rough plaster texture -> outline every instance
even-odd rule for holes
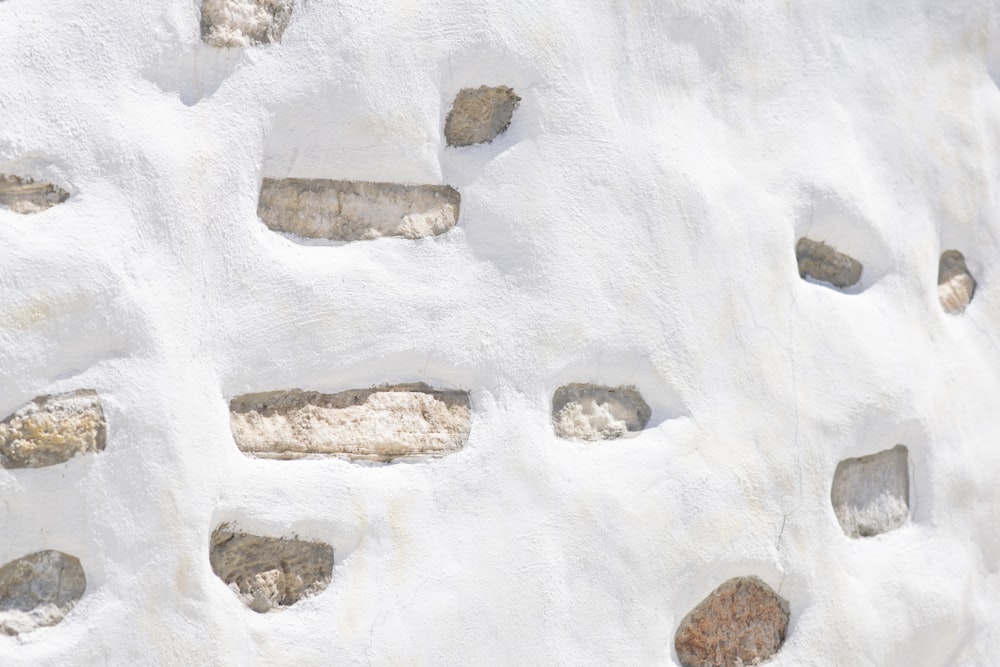
[[[224,523],[212,532],[210,550],[210,561],[213,572],[249,607],[259,613],[285,608],[326,588],[332,577],[335,553],[330,545],[291,538],[275,538],[248,534]]]
[[[43,182],[37,182],[31,179],[14,175],[6,175],[0,174],[0,206],[20,214],[31,214],[40,212],[65,201],[69,197],[69,193],[54,184]]]
[[[456,96],[445,122],[444,133],[448,145],[458,147],[490,142],[507,130],[511,122],[513,114],[521,99],[510,87],[504,86],[491,87],[481,86],[474,89],[470,88],[462,89]]]
[[[675,650],[683,667],[741,667],[760,664],[775,654],[783,643],[789,620],[788,602],[780,597],[766,584],[755,577],[736,577],[728,580],[718,587],[683,619],[675,636]]]
[[[574,383],[558,388],[552,398],[552,421],[556,435],[563,438],[582,440],[608,440],[620,438],[642,430],[650,420],[651,410],[635,387],[606,387],[589,384]]]
[[[265,178],[260,191],[258,215],[268,228],[305,238],[350,241],[366,240],[389,236],[413,239],[442,234],[457,224],[461,197],[453,187],[433,185],[410,185],[295,178],[275,179]]]
[[[453,390],[435,390],[425,384],[417,383],[345,391],[334,394],[326,394],[296,390],[244,395],[232,399],[230,407],[233,438],[241,451],[259,458],[292,459],[310,456],[336,456],[359,460],[384,461],[417,456],[439,456],[460,450],[469,438],[471,413],[468,392]]]
[[[79,560],[75,557],[58,551],[48,550],[26,555],[3,565],[0,569],[0,634],[15,635],[59,623],[79,601],[86,589],[86,577]]]
[[[800,277],[808,277],[815,280],[829,283],[838,288],[843,288],[855,285],[861,278],[863,269],[862,264],[853,258],[836,250],[823,242],[819,242],[803,237],[796,244],[796,255]]]
[[[201,6],[201,35],[204,42],[212,46],[222,48],[246,47],[275,42],[279,42],[290,20],[294,4],[293,0],[203,0]]]
[[[939,263],[938,282],[938,297],[944,311],[949,314],[962,314],[972,299],[976,288],[976,282],[966,265],[965,259],[962,253],[956,250],[948,250],[942,253]]]
[[[38,468],[62,463],[79,454],[99,452],[106,447],[106,422],[97,392],[93,390],[78,390],[69,393],[41,396],[28,403],[0,422],[0,463],[6,468]]]
[[[862,457],[843,460],[837,466],[832,484],[831,499],[835,514],[845,534],[851,537],[865,537],[877,535],[904,525],[909,517],[909,488],[908,449],[901,444],[891,449]]]

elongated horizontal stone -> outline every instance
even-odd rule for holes
[[[444,131],[448,145],[458,147],[490,142],[505,131],[510,125],[514,112],[521,98],[510,88],[506,86],[491,87],[481,86],[477,88],[462,89],[457,95],[447,116]]]
[[[829,283],[837,288],[844,288],[852,286],[858,283],[861,277],[863,269],[862,264],[853,258],[837,251],[831,246],[804,237],[799,239],[796,245],[796,255],[800,277],[809,277],[815,280]]]
[[[651,409],[636,389],[631,387],[609,387],[575,383],[561,387],[554,393],[552,401],[552,421],[556,434],[562,438],[582,440],[605,440],[621,438],[644,429],[651,416]]]
[[[201,7],[201,33],[203,41],[212,46],[222,48],[237,48],[279,42],[290,20],[293,7],[293,0],[203,0]]]
[[[301,237],[339,241],[354,241],[390,237],[413,239],[442,234],[457,224],[461,196],[453,187],[438,185],[410,185],[317,179],[274,179],[264,178],[260,194],[257,214],[267,227],[275,231],[290,233]]]
[[[835,514],[845,534],[854,538],[872,536],[897,528],[905,524],[909,515],[909,487],[908,452],[906,446],[898,445],[891,449],[858,458],[845,459],[838,464],[834,477],[831,494],[831,500]]]
[[[86,578],[79,560],[75,557],[59,551],[47,550],[29,554],[0,566],[0,633],[14,635],[30,631],[40,627],[56,625],[63,619],[81,598],[86,588]]]
[[[439,456],[457,451],[465,445],[469,436],[471,415],[468,392],[455,390],[434,390],[423,383],[350,390],[332,394],[296,390],[242,395],[230,402],[232,432],[237,446],[246,454],[261,458],[292,459],[310,456],[335,456],[351,459],[381,461],[417,456]]]
[[[211,537],[210,562],[213,571],[245,604],[258,613],[262,613],[287,607],[326,588],[331,580],[334,561],[334,552],[331,546],[321,542],[260,536],[244,533],[226,523],[216,528]]]
[[[945,312],[949,314],[961,314],[972,300],[976,286],[976,282],[966,266],[964,255],[956,250],[947,250],[940,256],[938,280],[938,294],[941,305]]]
[[[37,397],[0,422],[0,463],[6,468],[42,467],[63,463],[78,454],[102,451],[106,445],[106,423],[101,404],[96,391],[86,389],[62,394]]]
[[[46,182],[36,182],[29,178],[25,178],[14,175],[0,175],[0,204],[13,212],[21,214],[31,214],[40,212],[65,201],[69,197],[69,193],[57,186]]]

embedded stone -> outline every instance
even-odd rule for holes
[[[42,627],[56,625],[65,617],[81,598],[86,588],[86,578],[79,560],[75,557],[59,551],[47,550],[32,553],[7,563],[0,568],[0,632],[7,635],[16,635]]]
[[[282,609],[324,590],[331,580],[334,561],[334,551],[330,545],[316,541],[258,536],[239,531],[228,524],[222,524],[211,535],[210,564],[213,571],[248,607],[259,613]]]
[[[267,227],[274,231],[289,233],[301,237],[345,242],[390,237],[414,239],[442,234],[457,225],[461,196],[453,187],[441,185],[412,185],[317,179],[276,179],[264,178],[260,194],[257,214]]]
[[[700,603],[682,620],[675,635],[675,650],[683,667],[740,667],[759,664],[776,654],[783,643],[789,619],[788,603],[774,592],[767,584],[755,577],[738,577],[727,580]]]
[[[955,315],[962,314],[972,299],[976,288],[976,282],[967,268],[963,254],[956,250],[947,250],[940,256],[938,279],[938,294],[941,305],[946,313]]]
[[[513,114],[521,99],[512,89],[506,86],[490,87],[483,86],[474,89],[470,88],[463,89],[457,94],[446,120],[444,133],[448,145],[458,147],[490,142],[505,131],[510,125]]]
[[[552,401],[552,421],[556,435],[562,438],[591,441],[617,439],[642,430],[651,418],[651,409],[634,387],[612,387],[575,383],[561,387],[554,393]]]
[[[239,449],[248,455],[260,458],[293,459],[314,456],[331,456],[357,460],[384,461],[421,456],[440,456],[460,450],[468,440],[471,416],[468,392],[456,390],[435,390],[422,383],[349,390],[333,394],[294,390],[242,395],[232,399],[230,404],[232,433]]]
[[[838,464],[834,477],[831,494],[831,500],[835,514],[845,534],[854,538],[872,536],[901,527],[909,518],[909,487],[908,452],[906,446],[898,445],[891,449],[862,457],[843,460]]]
[[[0,422],[0,463],[6,468],[37,468],[63,463],[78,454],[93,453],[104,450],[106,445],[106,423],[101,404],[96,391],[86,389],[62,394],[37,397]]]
[[[859,282],[863,269],[862,264],[853,258],[837,251],[831,246],[804,237],[799,239],[796,245],[796,255],[800,277],[808,277],[818,281],[825,282],[839,288],[851,287]]]
[[[290,20],[293,7],[293,0],[203,0],[201,8],[201,35],[204,42],[212,46],[222,48],[237,48],[279,42]]]
[[[18,214],[32,214],[40,212],[63,202],[69,197],[69,193],[56,185],[44,182],[36,182],[31,179],[17,176],[0,174],[0,205]]]

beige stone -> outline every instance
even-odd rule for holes
[[[837,251],[831,246],[804,237],[799,239],[796,245],[796,256],[801,278],[809,277],[815,280],[829,283],[837,288],[844,288],[854,286],[860,280],[863,269],[862,264],[853,258]]]
[[[513,114],[521,99],[512,89],[506,86],[490,87],[483,86],[474,89],[470,88],[460,90],[454,101],[445,123],[445,135],[448,145],[458,147],[490,142],[505,131],[510,125]]]
[[[86,578],[80,562],[76,557],[58,551],[49,550],[32,553],[7,563],[0,568],[0,633],[14,635],[30,631],[40,627],[56,625],[63,619],[81,598],[86,588]]]
[[[79,390],[64,394],[39,396],[0,422],[0,463],[6,468],[42,467],[63,463],[78,454],[102,451],[106,445],[106,424],[101,403],[95,390]]]
[[[291,17],[293,6],[293,0],[203,0],[201,8],[201,33],[203,41],[212,46],[222,48],[235,48],[253,46],[280,41]]]
[[[941,305],[946,313],[955,315],[962,314],[972,299],[976,288],[976,282],[967,268],[963,254],[956,250],[947,250],[940,256],[938,280],[938,294]]]
[[[575,383],[561,387],[554,393],[552,401],[552,422],[556,434],[562,438],[592,441],[617,439],[642,430],[650,420],[651,410],[635,387],[609,387]]]
[[[906,446],[898,445],[891,449],[862,457],[843,460],[837,465],[831,491],[831,500],[835,514],[845,534],[854,538],[871,536],[895,529],[905,524],[909,516],[909,487],[908,452]]]
[[[281,609],[324,590],[331,580],[334,561],[333,547],[322,542],[260,536],[244,533],[224,523],[214,531],[211,538],[210,563],[213,571],[245,604],[258,613]]]
[[[675,650],[683,667],[739,667],[758,664],[768,659],[778,651],[784,640],[789,618],[788,603],[757,577],[738,577],[725,581],[682,620],[675,635]]]
[[[382,237],[398,237],[413,239],[442,234],[457,225],[461,197],[453,187],[437,185],[410,185],[317,179],[276,179],[264,178],[260,194],[257,214],[267,227],[275,231],[290,233],[301,237],[342,241],[370,240]]]
[[[349,459],[383,461],[418,456],[440,456],[460,450],[468,440],[471,415],[467,391],[435,390],[422,383],[349,390],[334,394],[326,394],[296,390],[244,395],[235,398],[230,402],[232,432],[237,446],[246,454],[261,458],[292,459],[310,456],[335,456]]]
[[[13,175],[0,175],[0,204],[13,212],[21,214],[32,214],[40,212],[65,201],[69,197],[69,193],[57,186],[46,182],[36,182],[29,178],[25,178]]]

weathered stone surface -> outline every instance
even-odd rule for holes
[[[57,551],[48,550],[33,553],[7,563],[0,568],[0,632],[11,636],[30,631],[40,627],[55,625],[63,619],[81,598],[86,588],[86,579],[82,566],[76,557]]]
[[[429,185],[410,185],[315,179],[274,179],[264,178],[260,194],[257,214],[267,227],[275,231],[291,233],[301,237],[343,241],[369,240],[384,237],[398,237],[413,239],[442,234],[457,225],[461,198],[458,191],[449,186]]]
[[[222,48],[233,48],[253,46],[268,43],[279,42],[290,20],[293,7],[293,0],[204,0],[201,7],[201,33],[203,41],[212,46]]]
[[[458,147],[490,142],[507,129],[520,99],[511,88],[505,86],[493,87],[482,86],[475,89],[469,88],[461,90],[456,97],[445,122],[445,135],[448,145]]]
[[[65,201],[69,197],[69,193],[55,185],[43,182],[36,182],[29,178],[24,178],[14,175],[0,175],[0,204],[13,212],[21,214],[31,214],[40,212]]]
[[[945,312],[949,314],[961,314],[972,300],[976,286],[976,282],[967,268],[963,254],[956,250],[947,250],[940,256],[938,280],[938,294],[941,305]]]
[[[906,523],[909,515],[909,480],[907,447],[898,445],[892,449],[857,458],[846,459],[838,464],[834,477],[831,494],[831,499],[836,516],[846,534],[851,537],[864,537],[876,535],[899,527]]]
[[[726,580],[682,620],[675,635],[675,649],[683,667],[739,667],[759,664],[774,655],[782,645],[789,619],[788,603],[757,577],[740,577]]]
[[[804,237],[799,239],[796,245],[796,256],[801,277],[809,277],[815,280],[826,282],[838,288],[845,288],[855,285],[860,280],[863,268],[860,262],[845,254],[839,252],[822,242],[817,242]]]
[[[5,468],[42,467],[63,463],[77,454],[102,451],[106,444],[106,425],[102,407],[95,390],[79,390],[68,393],[42,396],[23,406],[0,423],[0,462]]]
[[[318,593],[327,587],[332,577],[334,558],[333,548],[328,544],[289,538],[264,537],[241,532],[224,523],[214,531],[211,538],[210,562],[213,572],[235,592],[242,602],[255,611],[261,613],[289,606],[304,598]]]
[[[334,394],[326,394],[296,390],[243,395],[232,399],[230,406],[232,430],[237,446],[246,454],[261,458],[292,459],[310,456],[335,456],[349,459],[383,461],[416,456],[441,456],[461,449],[468,440],[471,415],[468,392],[455,390],[434,390],[423,383],[350,390]]]
[[[622,386],[612,387],[575,383],[558,388],[552,398],[552,420],[556,434],[563,438],[594,441],[616,439],[643,430],[651,416],[651,409],[635,388]]]

